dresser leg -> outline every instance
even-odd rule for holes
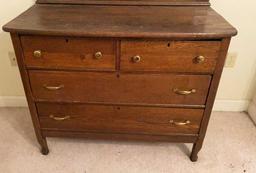
[[[49,151],[47,143],[46,138],[41,138],[43,139],[39,142],[41,146],[41,153],[44,155],[48,155]]]
[[[198,159],[198,152],[201,150],[202,146],[202,140],[200,140],[195,143],[194,144],[192,149],[192,153],[191,154],[190,159],[192,162],[196,162]]]

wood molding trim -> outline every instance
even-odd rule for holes
[[[94,5],[136,5],[136,6],[140,5],[147,6],[145,5],[154,6],[169,6],[167,5],[174,6],[195,5],[210,6],[209,0],[185,0],[178,2],[180,1],[174,0],[159,0],[161,1],[155,0],[136,0],[138,1],[130,0],[78,0],[75,2],[71,0],[37,0],[36,3],[39,4],[68,4],[83,5],[87,4]]]

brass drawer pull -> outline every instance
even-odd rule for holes
[[[132,62],[137,63],[141,61],[141,57],[139,55],[135,55],[137,56],[132,57]]]
[[[103,55],[102,54],[101,52],[96,52],[94,55],[95,59],[101,59]]]
[[[54,120],[59,121],[63,121],[71,118],[70,117],[70,116],[59,117],[53,116],[55,115],[50,115],[49,117]]]
[[[205,61],[205,57],[203,56],[199,56],[195,58],[195,63],[198,64],[203,63]]]
[[[172,124],[179,126],[182,126],[191,124],[192,123],[188,120],[182,121],[178,121],[170,120],[169,122]]]
[[[54,86],[50,86],[44,85],[44,88],[48,90],[55,91],[53,90],[58,90],[64,88],[64,85]]]
[[[42,51],[40,50],[36,50],[33,52],[33,56],[37,58],[40,58],[42,55]]]
[[[178,88],[174,88],[173,91],[174,92],[179,95],[189,95],[195,93],[196,93],[196,89],[186,90],[179,90]]]

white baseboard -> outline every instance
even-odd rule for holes
[[[247,111],[249,105],[249,101],[247,100],[216,100],[213,109],[215,111],[235,111],[233,112]],[[28,105],[25,96],[0,96],[0,107],[27,107]]]
[[[247,111],[248,109],[248,108],[250,101],[248,100],[215,100],[214,106],[213,107],[213,111],[227,111],[238,112]]]
[[[25,97],[26,96],[0,96],[0,107],[26,107],[28,106],[27,101]]]

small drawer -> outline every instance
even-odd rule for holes
[[[200,125],[204,110],[202,109],[190,109],[168,108],[146,107],[109,106],[96,105],[74,104],[61,104],[41,103],[37,103],[37,108],[41,126],[42,129],[58,130],[77,131],[109,132],[122,133],[145,134],[165,135],[178,134],[197,134],[199,130]]]
[[[24,53],[25,64],[27,67],[34,68],[59,69],[69,69],[67,68],[76,69],[92,69],[113,70],[115,69],[116,49],[116,43],[114,40],[94,39],[79,38],[59,37],[28,36],[22,36],[21,40]]]
[[[188,75],[166,74],[121,74],[118,76],[114,73],[86,72],[36,71],[29,71],[31,85],[33,94],[36,99],[43,100],[57,101],[74,102],[87,102],[137,104],[175,104],[198,105],[205,105],[206,98],[208,93],[208,90],[211,79],[211,75]]]
[[[176,72],[186,72],[209,73],[213,73],[216,65],[217,58],[219,54],[221,41],[132,41],[128,40],[121,42],[121,58],[120,69],[123,71],[153,71]]]

